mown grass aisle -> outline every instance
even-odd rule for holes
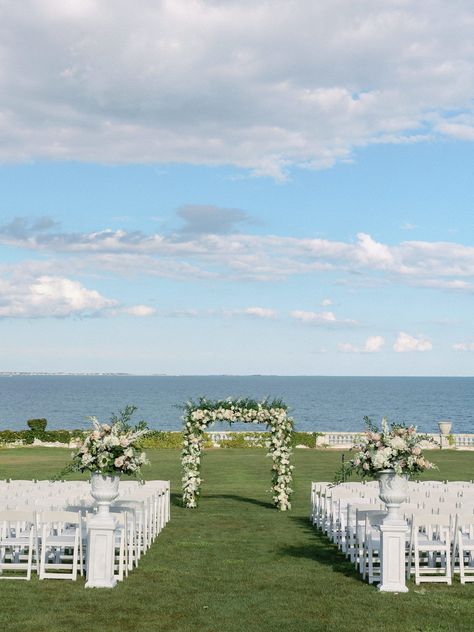
[[[128,580],[113,590],[84,590],[83,583],[44,581],[18,582],[0,581],[0,629],[9,632],[113,632],[177,631],[181,632],[294,631],[343,630],[404,631],[471,630],[474,611],[474,585],[446,587],[426,585],[418,590],[410,583],[410,593],[404,595],[378,594],[376,589],[362,582],[349,563],[322,537],[308,523],[309,480],[330,480],[339,462],[340,454],[331,452],[295,451],[295,496],[291,513],[279,513],[270,505],[270,463],[262,450],[229,450],[208,451],[204,457],[202,498],[198,510],[185,510],[179,506],[179,452],[171,450],[149,451],[153,466],[146,471],[149,478],[171,479],[174,494],[171,521]],[[69,451],[42,449],[20,449],[0,451],[0,475],[18,478],[46,477],[55,472],[68,456]],[[446,452],[434,455],[440,466],[438,478],[472,478],[474,454]]]

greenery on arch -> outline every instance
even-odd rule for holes
[[[287,406],[280,399],[258,401],[246,398],[215,400],[200,399],[196,402],[191,400],[185,404],[183,436],[182,467],[183,505],[188,508],[195,508],[200,491],[201,482],[200,469],[204,434],[210,424],[218,421],[253,423],[264,423],[270,429],[270,438],[267,443],[268,455],[272,460],[272,484],[273,502],[279,510],[284,511],[291,508],[290,500],[292,491],[291,487],[293,467],[290,463],[293,421],[287,414]]]

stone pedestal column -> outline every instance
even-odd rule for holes
[[[116,522],[111,514],[97,514],[88,519],[87,528],[87,577],[86,588],[113,588],[117,584],[114,575],[115,533]]]
[[[392,521],[386,521],[380,526],[381,538],[381,581],[377,589],[383,592],[408,592],[405,582],[406,573],[405,566],[405,548],[406,534],[408,530],[407,524],[402,520],[396,520]]]

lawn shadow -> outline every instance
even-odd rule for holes
[[[271,502],[259,500],[255,498],[242,496],[235,494],[206,494],[202,496],[207,499],[224,499],[237,500],[235,501],[251,504],[270,509],[275,510],[275,506]]]
[[[325,535],[319,532],[314,528],[306,517],[298,516],[292,516],[290,519],[298,524],[306,533],[311,535],[311,540],[306,544],[285,546],[279,549],[279,553],[290,557],[310,559],[329,567],[334,571],[363,582],[362,577],[354,566],[337,548]]]
[[[180,493],[171,493],[170,496],[170,504],[173,506],[179,507],[183,508],[182,494]]]
[[[272,503],[254,498],[242,496],[235,494],[204,494],[199,498],[204,499],[224,499],[237,500],[235,501],[251,504],[270,509],[275,510],[275,507]],[[170,499],[171,505],[179,507],[183,507],[182,495],[177,493],[172,493]]]

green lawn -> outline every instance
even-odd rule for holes
[[[185,510],[179,506],[180,452],[173,450],[148,450],[153,465],[147,469],[147,478],[172,479],[173,500],[171,521],[129,579],[112,590],[85,590],[82,578],[75,583],[66,581],[0,581],[0,630],[7,632],[175,632],[280,632],[351,631],[404,632],[464,631],[474,630],[474,585],[447,587],[427,584],[417,588],[411,582],[409,594],[379,594],[375,587],[365,584],[342,555],[310,526],[308,520],[310,480],[330,480],[340,461],[340,453],[332,451],[295,450],[295,491],[292,512],[280,514],[269,505],[270,462],[259,449],[206,451],[203,467],[205,481],[199,509]],[[46,478],[56,472],[69,457],[69,450],[38,448],[0,449],[0,478]],[[474,477],[474,453],[447,451],[429,453],[440,467],[430,478],[468,479]]]

